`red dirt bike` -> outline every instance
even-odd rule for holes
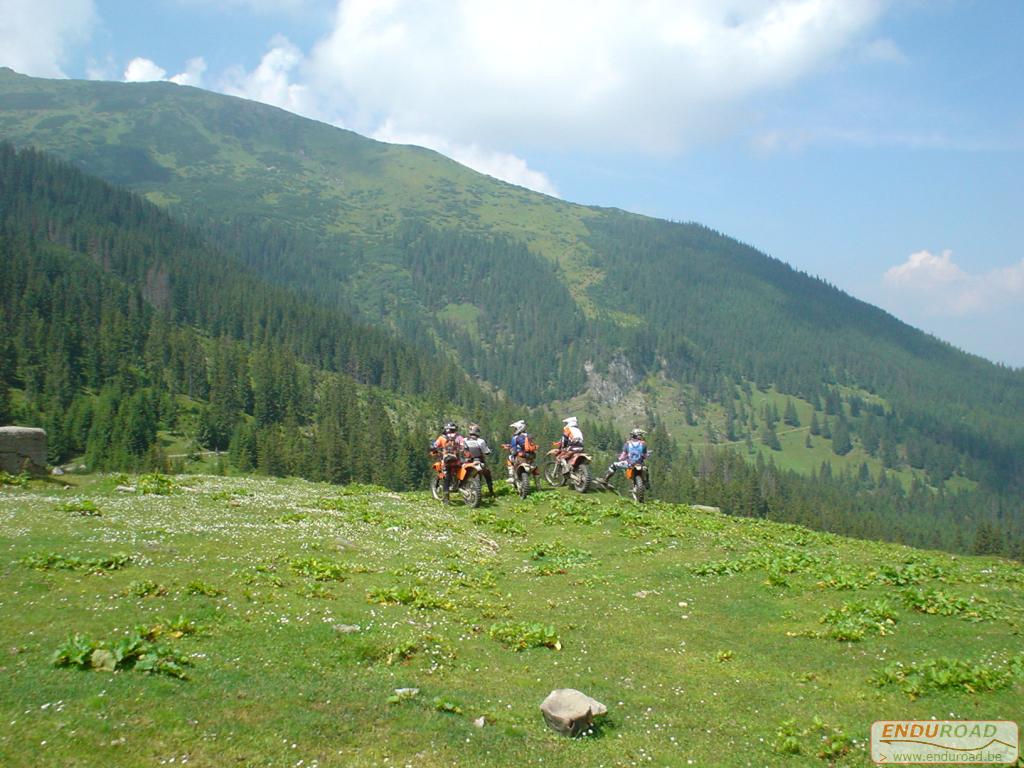
[[[577,492],[585,493],[591,485],[592,479],[591,462],[593,457],[583,452],[565,454],[562,459],[557,457],[562,452],[557,443],[553,443],[554,448],[546,454],[551,457],[544,465],[543,473],[547,482],[554,487],[560,487],[569,482]]]
[[[480,505],[482,494],[482,488],[480,472],[483,468],[483,464],[478,460],[467,458],[452,462],[456,465],[451,472],[451,478],[450,491],[458,491],[461,495],[465,504],[470,507],[475,508]],[[440,458],[432,464],[435,473],[431,483],[431,493],[436,500],[444,500],[444,460]],[[432,455],[439,456],[435,450]]]
[[[536,484],[539,480],[539,470],[535,463],[536,454],[531,450],[515,457],[512,461],[512,470],[513,484],[520,498],[524,499],[528,496],[531,480]],[[510,446],[503,443],[502,448],[509,452]]]

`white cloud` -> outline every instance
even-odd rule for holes
[[[202,76],[206,69],[205,60],[201,57],[191,59],[187,62],[185,71],[167,78],[167,71],[151,60],[143,57],[136,57],[129,62],[123,74],[123,81],[128,82],[138,82],[167,81],[182,85],[198,86],[202,84]]]
[[[251,72],[236,68],[229,71],[222,82],[223,92],[269,104],[310,117],[322,120],[323,116],[317,102],[326,99],[316,99],[307,86],[294,80],[295,74],[300,74],[304,59],[302,51],[283,36],[277,36],[271,41],[269,50],[262,58],[258,66]]]
[[[388,120],[401,131],[443,136],[462,144],[571,146],[608,150],[673,151],[731,127],[746,96],[781,87],[812,74],[854,41],[879,16],[884,0],[690,0],[563,0],[522,0],[516,3],[482,3],[471,0],[345,0],[339,3],[333,31],[312,50],[308,61],[309,85],[336,110],[343,109],[355,129],[369,133]]]
[[[195,86],[197,87],[202,85],[202,79],[207,67],[205,60],[201,57],[197,57],[187,61],[185,71],[169,78],[171,82],[181,85]]]
[[[890,268],[883,276],[884,284],[907,300],[917,304],[921,310],[930,315],[970,315],[1014,304],[1024,304],[1024,259],[1014,265],[975,274],[968,273],[953,261],[952,252],[947,250],[938,255],[923,250],[910,255],[905,263]]]
[[[223,91],[271,104],[373,136],[428,146],[486,173],[548,193],[555,191],[552,182],[505,148],[567,147],[604,151],[670,152],[733,130],[748,96],[782,87],[812,74],[854,43],[880,15],[887,0],[566,0],[522,0],[516,3],[482,3],[475,0],[338,0],[332,28],[307,54],[282,37],[276,38],[258,66],[250,72],[236,67],[220,83]]]
[[[21,73],[41,77],[66,77],[61,67],[71,47],[88,40],[97,19],[96,9],[92,0],[4,0],[0,6],[0,66],[7,66]]]
[[[160,81],[165,79],[166,75],[166,71],[150,60],[142,57],[138,57],[131,60],[124,71],[123,78],[125,82],[137,82]]]
[[[454,143],[442,137],[423,134],[402,134],[389,121],[372,134],[374,139],[391,143],[408,144],[430,148],[472,169],[499,179],[540,192],[557,197],[558,193],[556,186],[544,173],[530,168],[525,160],[512,154],[486,149],[476,144],[462,145]]]
[[[952,261],[952,251],[944,250],[940,256],[933,255],[927,249],[911,254],[905,263],[892,267],[885,273],[884,278],[887,283],[893,286],[932,289],[936,287],[959,283],[968,279],[968,275]]]

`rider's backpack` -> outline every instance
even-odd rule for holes
[[[530,454],[534,454],[537,452],[538,448],[537,444],[535,443],[529,435],[526,435],[523,445],[523,452]]]
[[[635,464],[643,460],[646,452],[646,444],[641,441],[631,441],[626,442],[626,451],[628,460],[630,464]]]
[[[441,449],[442,460],[447,463],[461,459],[460,440],[457,438],[452,438],[444,437],[444,444]]]

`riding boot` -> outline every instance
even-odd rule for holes
[[[609,482],[614,473],[614,468],[610,468],[606,472],[602,479],[602,482],[607,483]]]

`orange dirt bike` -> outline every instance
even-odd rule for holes
[[[459,491],[466,505],[475,508],[480,505],[482,494],[482,488],[480,472],[483,468],[483,464],[478,460],[467,458],[455,462],[451,474],[450,491]],[[431,491],[434,498],[438,500],[444,500],[444,462],[442,457],[433,463],[434,475],[431,482]],[[436,451],[431,455],[438,456]]]
[[[547,482],[555,487],[560,487],[569,482],[576,491],[583,493],[587,491],[591,484],[592,480],[591,462],[593,457],[583,452],[569,454],[559,460],[558,455],[561,451],[557,443],[553,443],[554,448],[546,453],[551,458],[544,464],[543,473]]]
[[[539,480],[539,470],[535,463],[535,452],[528,451],[515,457],[512,461],[512,474],[514,486],[519,496],[523,499],[527,497],[532,479],[536,485]],[[501,445],[506,451],[510,450],[510,446],[506,444]]]

